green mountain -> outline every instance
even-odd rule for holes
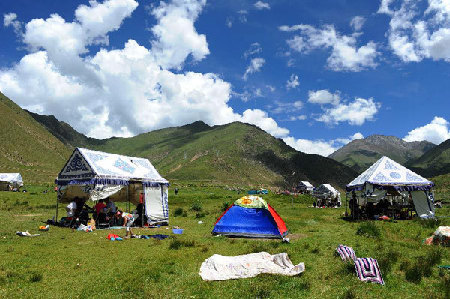
[[[41,122],[56,137],[70,147],[80,146],[108,152],[149,158],[163,176],[171,180],[190,181],[259,186],[292,186],[300,180],[308,180],[315,184],[328,183],[343,187],[356,176],[356,172],[334,160],[317,155],[309,155],[299,152],[255,126],[237,122],[225,125],[211,127],[200,121],[184,126],[161,129],[129,138],[113,138],[102,140],[88,138],[77,132],[66,123],[61,123],[52,116],[45,116],[33,115],[35,119]]]
[[[50,133],[41,124],[36,121],[26,112],[0,92],[0,172],[21,172],[25,184],[31,183],[52,182],[56,177],[58,173],[63,166],[70,152],[64,144]]]
[[[68,124],[63,121],[60,121],[52,115],[42,115],[25,110],[32,117],[43,126],[50,132],[59,140],[70,148],[79,147],[88,147],[94,144],[100,144],[104,141],[96,139],[87,137],[74,129]]]
[[[446,174],[450,174],[450,138],[437,146],[431,149],[426,152],[420,157],[416,159],[412,160],[407,163],[407,166],[414,171],[426,177],[432,177]]]
[[[407,142],[395,136],[372,135],[366,138],[354,140],[349,143],[332,154],[329,157],[350,167],[359,173],[363,172],[365,170],[382,156],[387,156],[401,164],[405,164],[409,161],[420,157],[427,151],[436,146],[428,141],[414,142]]]

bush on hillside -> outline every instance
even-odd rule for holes
[[[356,232],[357,235],[359,235],[367,237],[378,238],[381,236],[381,232],[379,228],[372,222],[362,222],[359,226]]]
[[[197,201],[193,203],[191,207],[191,210],[194,211],[198,212],[202,211],[202,204],[198,201]]]
[[[184,208],[178,207],[180,208],[176,208],[174,212],[174,217],[180,216],[184,214],[186,212],[182,209]]]

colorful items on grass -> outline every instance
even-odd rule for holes
[[[354,250],[350,247],[340,244],[336,250],[340,256],[343,261],[353,261],[355,266],[355,270],[358,278],[362,281],[378,283],[384,286],[384,282],[382,278],[381,272],[379,268],[377,260],[372,258],[357,258]]]

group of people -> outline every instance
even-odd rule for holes
[[[139,204],[133,212],[133,214],[124,212],[124,211],[118,209],[113,201],[108,198],[106,200],[100,199],[95,205],[93,209],[86,204],[86,200],[75,196],[75,199],[66,206],[67,216],[65,221],[70,227],[75,228],[82,224],[87,225],[90,219],[88,214],[92,211],[92,219],[95,221],[96,227],[109,226],[123,226],[127,228],[127,236],[132,233],[131,228],[134,224],[139,225],[145,220],[146,224],[146,216],[144,215],[144,208],[142,203]]]

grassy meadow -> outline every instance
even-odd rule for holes
[[[284,219],[290,232],[291,243],[285,244],[278,240],[234,239],[223,237],[213,237],[210,233],[217,218],[225,207],[244,194],[222,187],[177,185],[181,192],[175,197],[172,186],[169,197],[170,213],[170,226],[178,226],[185,229],[184,235],[172,235],[171,230],[164,227],[149,229],[134,229],[137,234],[170,234],[171,238],[164,240],[133,239],[111,242],[105,238],[111,231],[123,236],[124,230],[99,230],[89,233],[54,227],[35,238],[17,237],[14,232],[27,230],[31,233],[38,233],[38,226],[55,214],[55,192],[43,193],[45,186],[27,186],[28,193],[0,192],[0,297],[5,298],[180,298],[424,298],[450,298],[450,270],[438,270],[437,265],[450,265],[450,248],[422,245],[422,240],[431,235],[439,223],[414,220],[393,222],[350,222],[340,218],[346,209],[320,209],[308,208],[313,200],[307,196],[294,197],[283,195],[268,194],[264,197]],[[201,263],[213,254],[238,255],[261,251],[274,253],[287,252],[294,265],[304,261],[306,269],[302,275],[294,277],[263,275],[254,278],[213,282],[203,282],[198,274]],[[335,249],[340,243],[353,247],[358,257],[372,257],[378,259],[385,282],[384,286],[359,281],[355,275],[354,268],[342,262],[335,254]],[[437,211],[440,216],[450,216],[450,210],[448,206]],[[442,218],[439,225],[450,225],[450,218]],[[59,213],[65,216],[65,210],[61,207]]]

